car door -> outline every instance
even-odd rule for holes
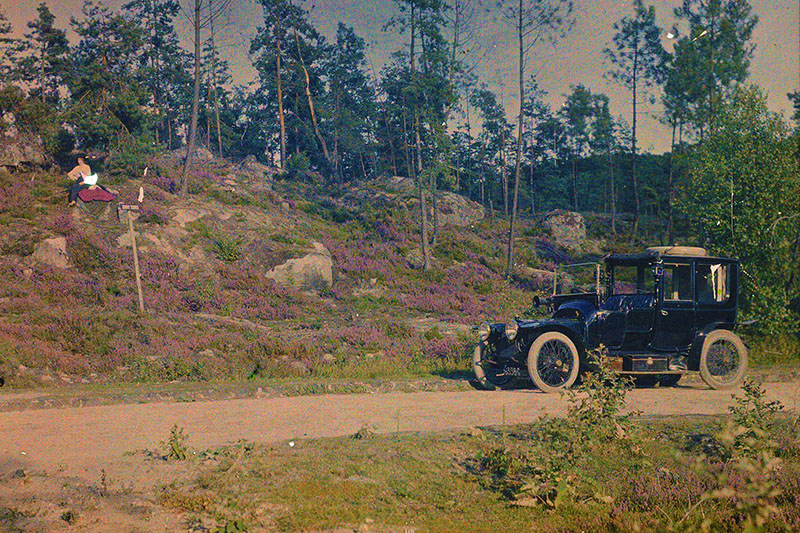
[[[693,296],[694,292],[692,271],[693,265],[689,262],[684,263],[664,263],[663,268],[663,274],[661,278],[661,288],[659,296],[659,309],[656,314],[654,331],[651,343],[652,348],[661,351],[683,351],[688,350],[695,336],[695,305]]]
[[[718,323],[735,323],[736,303],[731,296],[731,286],[737,282],[737,270],[733,264],[713,259],[696,260],[695,269],[695,286],[696,304],[695,326],[699,331]]]

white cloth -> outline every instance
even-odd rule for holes
[[[98,177],[96,173],[94,173],[90,175],[84,175],[83,178],[83,183],[86,185],[96,185],[98,180]]]

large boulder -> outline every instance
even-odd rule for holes
[[[201,146],[196,146],[193,155],[193,160],[198,161],[210,161],[214,159],[213,153],[206,148]],[[188,145],[180,148],[173,151],[172,156],[182,161],[186,158],[188,151]]]
[[[49,165],[50,159],[46,153],[41,139],[36,136],[30,136],[18,135],[10,137],[4,136],[0,138],[0,166],[10,171],[25,167],[39,167]]]
[[[303,290],[318,291],[331,288],[333,281],[333,263],[331,255],[324,245],[318,242],[312,242],[313,249],[302,257],[290,259],[267,272],[266,277],[273,280],[282,285],[294,287]]]
[[[63,269],[69,268],[71,265],[67,251],[67,245],[66,238],[62,236],[47,239],[37,244],[32,255],[33,259],[42,264],[50,266],[54,268]]]
[[[272,191],[274,177],[282,171],[279,168],[265,165],[261,163],[253,156],[249,155],[237,165],[229,175],[225,177],[225,182],[230,188],[231,184],[227,181],[232,180],[233,185],[245,185],[247,190],[254,191]]]
[[[413,194],[416,189],[414,180],[410,178],[399,176],[392,176],[388,177],[381,177],[375,184],[376,188],[384,189],[389,192],[405,194]]]
[[[586,239],[586,228],[583,216],[576,212],[560,210],[556,210],[545,215],[543,222],[544,227],[553,237],[558,245],[562,246],[569,249],[576,249],[581,247],[584,243]]]
[[[460,195],[447,191],[439,193],[438,197],[439,219],[440,223],[458,226],[469,226],[479,222],[484,218],[484,210],[483,206]]]

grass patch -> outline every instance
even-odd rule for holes
[[[250,527],[283,530],[318,530],[374,524],[377,529],[419,528],[426,531],[497,531],[499,523],[504,531],[761,531],[798,530],[800,519],[800,419],[780,413],[779,406],[767,402],[758,384],[749,382],[729,417],[676,417],[665,419],[627,419],[615,413],[614,404],[624,396],[624,383],[604,387],[600,372],[583,399],[574,398],[567,419],[546,418],[532,425],[432,434],[402,433],[378,436],[368,424],[348,438],[296,440],[268,446],[244,443],[200,453],[203,463],[194,479],[165,487],[161,504],[195,514],[198,520],[225,523],[235,519]],[[190,495],[203,493],[206,506],[200,509]]]
[[[546,425],[519,426],[506,430],[489,429],[464,433],[380,435],[370,434],[370,438],[345,438],[295,441],[295,445],[228,447],[204,454],[216,460],[192,481],[166,487],[162,503],[186,512],[201,512],[191,496],[202,492],[205,509],[200,513],[217,521],[240,520],[253,527],[268,527],[280,530],[315,530],[340,527],[357,527],[369,520],[386,527],[417,527],[427,531],[496,531],[499,523],[504,531],[585,531],[630,530],[637,525],[644,531],[661,531],[678,523],[678,530],[700,530],[704,517],[713,517],[719,525],[737,528],[737,513],[729,502],[710,500],[690,513],[703,494],[719,483],[713,471],[698,472],[693,469],[699,461],[710,462],[704,447],[691,444],[722,429],[724,421],[705,417],[638,420],[632,426],[641,451],[631,451],[629,446],[599,445],[574,465],[581,475],[571,482],[571,488],[556,512],[546,505],[518,505],[495,487],[493,480],[500,470],[488,470],[479,458],[494,457],[495,465],[514,463],[544,429]],[[780,475],[784,485],[777,511],[767,523],[770,530],[795,529],[800,521],[794,498],[800,496],[800,459],[787,459]],[[783,418],[779,427],[792,432],[794,450],[798,441],[798,426]],[[269,516],[264,516],[263,509],[271,509]],[[714,468],[725,463],[716,460]]]

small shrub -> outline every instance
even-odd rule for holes
[[[151,224],[164,225],[168,223],[168,216],[156,207],[149,206],[142,208],[139,216],[138,221],[142,223]]]
[[[113,151],[106,161],[106,172],[117,182],[126,179],[136,178],[143,175],[144,170],[148,163],[148,159],[153,155],[154,151],[153,146],[143,140],[131,138],[128,142],[121,143],[119,149]]]
[[[577,432],[583,441],[602,440],[611,440],[625,435],[623,425],[630,415],[622,416],[621,411],[624,406],[627,393],[633,386],[633,381],[611,370],[605,360],[605,350],[603,347],[589,354],[588,361],[595,368],[583,377],[581,385],[566,392],[571,404],[568,410],[567,421]]]
[[[236,261],[241,258],[243,254],[242,245],[242,240],[236,237],[220,235],[213,239],[213,251],[217,258],[222,261],[231,262]]]
[[[764,439],[755,438],[765,434],[770,431],[772,425],[775,421],[775,415],[785,407],[779,401],[766,401],[766,392],[756,380],[746,379],[742,385],[744,396],[734,396],[734,405],[729,407],[734,425],[740,428],[734,444],[739,448],[747,447],[750,441],[760,442]]]
[[[289,179],[296,181],[305,181],[311,179],[314,175],[311,171],[311,165],[308,157],[305,153],[302,152],[292,155],[288,158],[286,167]]]
[[[187,443],[188,436],[186,434],[183,428],[179,428],[175,423],[170,431],[170,434],[165,444],[167,451],[167,458],[182,461],[187,459],[189,450]]]

